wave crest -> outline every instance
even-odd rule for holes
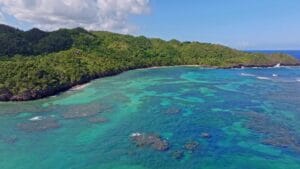
[[[264,80],[270,80],[272,79],[268,77],[258,76],[257,79]]]
[[[254,77],[257,75],[246,73],[241,73],[241,76]]]

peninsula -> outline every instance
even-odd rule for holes
[[[225,68],[240,67],[266,67],[273,66],[277,64],[293,66],[299,65],[299,61],[291,56],[282,54],[274,54],[270,55],[264,54],[244,52],[220,45],[214,44],[195,42],[182,42],[175,40],[167,41],[155,38],[147,38],[143,36],[137,36],[126,35],[102,31],[87,31],[81,28],[71,29],[61,29],[51,32],[46,32],[35,28],[28,31],[24,31],[5,25],[0,25],[0,101],[24,101],[37,99],[53,95],[94,79],[107,76],[115,75],[124,71],[140,68],[144,68],[156,66],[197,65],[205,67]]]

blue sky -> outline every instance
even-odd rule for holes
[[[28,29],[34,26],[43,29],[56,29],[60,27],[73,27],[80,26],[90,29],[108,30],[111,31],[162,38],[167,40],[172,39],[178,39],[182,41],[198,41],[223,44],[238,49],[300,49],[300,0],[184,0],[112,0],[108,1],[102,0],[89,1],[81,0],[15,0],[13,4],[11,0],[0,0],[0,22],[3,15],[2,22],[16,26],[22,29]]]
[[[143,34],[148,36],[161,37],[165,39],[170,39],[174,38],[182,40],[191,40],[225,44],[235,48],[244,49],[300,49],[300,0],[204,0],[185,0],[187,1],[175,0],[171,1],[153,0],[151,3],[151,13],[147,16],[140,16],[134,20],[140,27],[138,33]]]

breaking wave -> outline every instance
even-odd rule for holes
[[[43,117],[41,116],[35,116],[35,117],[28,119],[31,121],[35,121],[42,120]]]
[[[257,75],[245,73],[241,73],[241,77],[242,76],[255,77]]]
[[[271,78],[267,77],[259,76],[255,78],[258,78],[256,79],[265,80],[271,80]]]

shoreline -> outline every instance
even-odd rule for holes
[[[63,85],[58,88],[38,91],[29,91],[26,93],[21,94],[23,95],[13,95],[8,93],[6,97],[3,93],[1,98],[0,96],[0,103],[3,102],[26,102],[31,101],[38,100],[51,97],[56,96],[64,92],[71,91],[76,91],[81,90],[88,86],[91,81],[96,80],[107,77],[118,75],[125,72],[133,70],[159,69],[160,68],[181,67],[195,67],[209,69],[234,69],[255,68],[278,68],[278,64],[260,65],[245,65],[239,64],[239,65],[224,67],[213,66],[197,65],[179,65],[161,66],[157,66],[130,68],[126,70],[121,70],[114,72],[108,72],[90,77],[84,77],[79,81],[72,84]],[[296,67],[300,66],[300,63],[296,63],[294,64],[281,64],[279,68],[282,67]]]
[[[272,65],[264,65],[258,66],[254,65],[244,66],[240,66],[224,67],[212,66],[194,65],[182,65],[164,66],[155,66],[143,68],[132,69],[135,70],[139,70],[156,69],[163,68],[180,67],[193,67],[207,69],[242,69],[247,68],[251,69],[262,68],[262,69],[267,68],[278,68],[295,67],[300,67],[300,64],[283,64],[278,67],[276,65],[270,66]],[[128,71],[130,71],[129,69]]]

